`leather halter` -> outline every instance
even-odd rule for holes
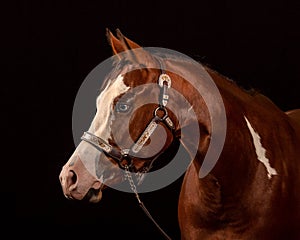
[[[156,129],[158,124],[162,123],[166,125],[173,133],[175,129],[175,125],[168,115],[167,109],[166,108],[169,98],[167,91],[171,86],[171,80],[170,76],[163,72],[159,77],[158,82],[160,89],[159,105],[154,111],[152,120],[148,124],[143,132],[138,139],[134,142],[130,148],[124,149],[120,149],[111,145],[101,138],[89,132],[85,132],[81,138],[83,140],[87,142],[106,155],[112,158],[118,164],[120,168],[124,169],[128,166],[131,171],[137,172],[132,160],[135,155],[140,151]],[[148,167],[143,169],[143,173],[148,172],[152,166],[152,164],[157,158],[160,154],[155,157],[151,161]]]

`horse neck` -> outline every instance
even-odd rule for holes
[[[280,138],[283,134],[284,138],[291,141],[293,131],[290,125],[287,115],[281,110],[269,99],[263,95],[256,92],[251,93],[247,92],[231,80],[226,77],[207,67],[204,67],[205,73],[198,71],[198,67],[190,63],[174,62],[171,61],[166,63],[167,67],[178,71],[189,78],[187,82],[171,74],[172,80],[172,86],[179,92],[191,103],[196,114],[201,137],[198,145],[187,139],[181,140],[187,151],[194,148],[198,149],[198,153],[193,161],[199,173],[202,162],[210,142],[211,130],[210,114],[203,97],[192,87],[198,84],[205,89],[202,93],[212,95],[207,97],[213,103],[213,111],[219,111],[219,103],[214,104],[215,92],[211,93],[209,84],[204,81],[203,87],[201,78],[206,78],[205,74],[208,74],[220,92],[224,105],[227,122],[223,124],[227,127],[225,143],[220,157],[214,168],[212,173],[225,179],[232,188],[237,183],[236,179],[244,179],[245,181],[252,178],[254,173],[248,173],[256,170],[258,162],[256,151],[253,141],[253,136],[250,131],[249,127],[256,132],[263,144],[264,149],[271,152],[275,148],[282,149]],[[275,156],[270,159],[270,163],[280,168],[282,167],[282,156],[286,155],[288,151],[294,151],[292,146],[281,151],[276,151]],[[183,110],[181,116],[185,118],[181,127],[189,128],[190,120],[189,111]],[[180,105],[172,107],[180,109]],[[223,128],[223,126],[217,126],[217,128]],[[192,132],[193,128],[187,131]],[[169,99],[173,99],[171,95]],[[246,123],[248,121],[251,126]],[[234,175],[231,173],[235,171]]]
[[[201,213],[203,218],[209,219],[209,213],[214,212],[217,216],[219,211],[231,210],[236,219],[247,219],[238,215],[246,213],[238,208],[243,206],[243,204],[262,204],[270,200],[272,196],[266,192],[274,182],[268,175],[265,165],[258,161],[257,150],[255,147],[253,138],[246,120],[247,119],[263,144],[259,150],[265,149],[268,154],[270,149],[281,149],[263,157],[268,158],[270,166],[277,171],[284,168],[282,159],[285,154],[290,154],[289,149],[282,150],[281,143],[279,139],[282,135],[286,139],[291,142],[291,138],[288,134],[291,130],[286,115],[267,98],[260,94],[249,94],[234,83],[214,71],[207,69],[213,79],[218,87],[223,98],[226,112],[227,122],[227,133],[224,146],[220,157],[211,172],[204,179],[199,179],[199,172],[202,162],[202,156],[206,154],[200,150],[193,162],[187,170],[183,181],[180,202],[186,205],[196,206]],[[201,141],[199,147],[201,150]],[[196,210],[193,214],[197,214]]]

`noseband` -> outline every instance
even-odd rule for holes
[[[167,109],[166,108],[169,98],[167,91],[171,86],[171,80],[170,76],[163,72],[159,77],[158,84],[160,88],[159,105],[153,112],[153,117],[137,140],[128,148],[124,149],[120,149],[111,145],[105,141],[101,138],[89,132],[85,132],[81,138],[83,140],[87,142],[106,155],[112,158],[118,164],[120,168],[124,169],[128,167],[132,171],[136,172],[137,170],[133,164],[132,160],[136,154],[140,151],[151,136],[154,132],[159,124],[162,123],[166,125],[174,134],[175,126],[173,122],[168,115]],[[148,172],[152,166],[152,164],[159,155],[154,158],[146,169],[143,169],[143,173]]]

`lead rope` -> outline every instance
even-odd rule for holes
[[[132,178],[131,171],[130,173],[128,165],[125,165],[125,177],[129,182],[131,189],[135,195],[138,201],[139,205],[145,213],[155,225],[164,236],[166,239],[171,240],[171,239],[159,225],[154,219],[141,200],[138,193],[134,182]]]

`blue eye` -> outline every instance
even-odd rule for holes
[[[116,111],[119,112],[123,112],[121,113],[128,112],[130,109],[130,105],[125,103],[117,103],[116,107]]]

